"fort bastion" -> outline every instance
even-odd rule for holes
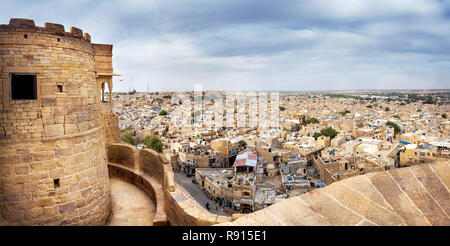
[[[63,24],[45,23],[44,27],[37,27],[32,19],[11,19],[9,25],[0,25],[0,117],[0,198],[0,220],[13,225],[103,225],[111,212],[110,189],[107,164],[106,143],[119,141],[117,119],[111,112],[110,97],[105,97],[105,88],[112,89],[112,45],[91,43],[90,35],[75,27],[70,27],[70,32],[66,32]]]

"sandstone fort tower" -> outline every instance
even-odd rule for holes
[[[107,164],[106,143],[118,141],[118,130],[117,119],[111,112],[111,93],[105,95],[107,88],[112,89],[112,45],[91,43],[90,35],[75,27],[71,27],[68,33],[61,24],[45,23],[44,27],[37,27],[33,20],[21,19],[11,19],[9,25],[0,25],[0,170],[0,224],[14,225],[103,225],[111,212],[110,189]]]

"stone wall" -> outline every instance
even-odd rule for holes
[[[139,168],[131,168],[122,164],[109,164],[110,177],[120,177],[124,180],[135,185],[148,194],[150,198],[154,201],[157,207],[157,213],[164,214],[168,224],[177,226],[180,225],[190,226],[199,225],[212,225],[218,223],[233,221],[231,217],[221,216],[209,213],[206,209],[199,205],[189,193],[180,186],[176,184],[172,167],[169,162],[163,155],[149,149],[139,150]],[[110,151],[109,148],[119,149],[124,146],[120,144],[113,144],[108,146],[108,156],[115,160],[119,158],[112,155],[120,155],[120,151]],[[136,151],[135,147],[128,146]],[[162,225],[164,222],[158,222]],[[161,214],[160,218],[164,218]]]
[[[120,164],[128,167],[135,168],[137,167],[135,160],[135,155],[137,155],[137,149],[130,145],[126,144],[110,144],[107,149],[108,157],[108,162],[113,163]]]
[[[5,128],[1,129],[0,135],[9,142],[19,142],[25,139],[39,139],[83,132],[100,126],[102,122],[99,98],[99,89],[95,77],[92,44],[74,31],[79,29],[72,28],[73,33],[65,33],[58,35],[58,29],[34,27],[27,25],[19,25],[13,18],[9,25],[0,25],[0,52],[3,61],[0,76],[2,87],[2,111]],[[37,75],[37,100],[10,100],[10,73],[29,73]],[[62,92],[58,92],[57,85],[62,86]]]
[[[35,141],[1,146],[2,150],[0,154],[0,172],[1,182],[0,191],[1,197],[0,204],[1,214],[6,223],[12,225],[102,225],[106,220],[110,211],[110,187],[107,167],[105,163],[106,155],[104,147],[104,138],[99,130],[95,130],[76,137],[54,141]]]
[[[115,114],[111,112],[105,112],[105,110],[103,115],[105,127],[104,125],[106,138],[107,143],[119,143],[121,142],[120,137],[120,132],[118,120],[118,116]],[[106,104],[105,102],[104,105]]]
[[[44,27],[36,27],[33,20],[19,19],[11,19],[9,25],[0,25],[0,54],[2,62],[0,66],[0,139],[0,211],[2,223],[14,225],[98,225],[104,224],[110,212],[111,203],[109,197],[110,189],[106,158],[106,145],[102,111],[94,64],[94,53],[89,35],[78,28],[71,27],[69,32],[65,32],[64,26],[47,22]],[[10,95],[10,77],[12,73],[36,75],[36,86],[37,98],[32,100],[13,100]]]
[[[164,166],[167,165],[171,166],[166,158],[156,152],[156,151],[148,149],[144,149],[139,152],[139,166],[144,172],[148,174],[154,178],[160,183],[162,183],[164,179]]]
[[[174,174],[171,165],[164,165],[164,178],[163,189],[165,196],[165,202],[166,214],[170,224],[176,226],[203,226],[212,225],[225,222],[231,222],[233,218],[229,217],[216,215],[209,212],[194,199],[185,189],[175,183]]]
[[[177,226],[205,226],[232,221],[232,217],[221,216],[214,214],[210,213],[196,202],[190,195],[189,193],[180,186],[176,184],[176,188],[173,192],[168,189],[164,189],[165,195],[165,200],[166,212],[170,225]]]
[[[156,212],[153,221],[153,226],[163,226],[168,225],[167,216],[166,218],[165,210],[164,193],[163,193],[161,185],[150,177],[150,176],[142,172],[137,169],[133,169],[117,164],[110,163],[108,166],[109,172],[109,177],[116,177],[136,186],[141,190],[145,192],[154,203],[156,207]]]
[[[333,176],[327,167],[328,165],[331,167],[338,165],[338,163],[329,163],[325,165],[325,164],[321,158],[319,157],[315,158],[313,160],[314,167],[319,171],[320,176],[326,184],[330,184],[337,181]]]

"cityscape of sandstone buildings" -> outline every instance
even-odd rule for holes
[[[214,127],[204,124],[200,127],[183,126],[179,128],[173,124],[170,113],[175,111],[181,106],[170,99],[175,94],[170,92],[148,93],[137,93],[131,92],[113,96],[115,103],[114,112],[119,116],[122,133],[134,135],[138,148],[146,148],[145,137],[156,136],[161,140],[164,146],[163,150],[175,170],[189,177],[193,175],[193,181],[219,206],[231,213],[248,213],[267,207],[284,199],[318,189],[347,178],[372,172],[378,172],[427,163],[443,162],[448,163],[450,151],[449,122],[446,116],[448,112],[448,97],[435,98],[436,104],[425,104],[421,101],[412,102],[408,100],[408,92],[401,93],[405,97],[361,94],[357,96],[321,93],[280,93],[280,107],[281,111],[280,128],[270,129],[258,127]],[[337,132],[334,136],[318,136],[321,131],[330,127]],[[253,163],[248,156],[253,156]],[[246,113],[250,110],[247,104]]]
[[[112,93],[114,73],[112,63],[112,45],[91,43],[90,35],[73,26],[68,33],[62,25],[50,23],[38,28],[31,19],[11,19],[9,25],[0,25],[1,86],[0,123],[0,225],[107,225],[119,221],[134,223],[131,219],[119,217],[114,198],[113,181],[121,180],[140,190],[154,205],[146,225],[450,225],[450,178],[449,95],[448,91],[312,93],[288,92],[280,93],[280,127],[229,127],[173,125],[170,114],[182,106],[172,100],[173,92],[147,92]],[[211,200],[206,205],[199,202],[198,194],[191,193],[179,179],[188,179]]]

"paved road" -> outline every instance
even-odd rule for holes
[[[231,216],[231,215],[227,213],[220,210],[215,210],[215,202],[210,199],[201,189],[197,184],[192,183],[192,179],[195,177],[186,177],[185,175],[178,172],[174,172],[175,180],[178,184],[182,186],[185,190],[189,192],[194,199],[203,207],[205,208],[205,204],[208,202],[210,204],[210,208],[209,212],[213,213],[214,214],[227,216]]]

